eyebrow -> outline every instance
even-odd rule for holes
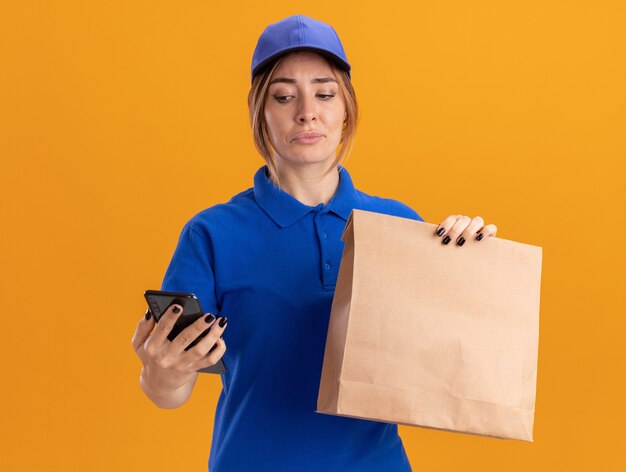
[[[297,83],[296,79],[284,77],[279,77],[274,79],[268,84],[271,85],[277,83],[282,83],[293,84]],[[311,83],[325,83],[332,82],[339,83],[334,78],[330,77],[322,77],[316,78],[311,80]]]

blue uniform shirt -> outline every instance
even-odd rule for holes
[[[224,333],[227,349],[223,358],[228,370],[221,377],[223,387],[217,403],[212,443],[208,465],[211,472],[297,471],[354,472],[368,471],[405,472],[411,468],[395,424],[315,413],[330,312],[344,243],[339,240],[352,209],[361,209],[424,221],[419,214],[399,201],[369,195],[355,189],[347,169],[338,165],[340,180],[336,193],[326,205],[307,206],[276,186],[269,178],[265,164],[254,175],[254,186],[232,197],[229,202],[217,204],[198,213],[185,224],[162,284],[162,290],[195,292],[205,312],[228,317],[228,325]]]

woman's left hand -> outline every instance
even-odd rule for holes
[[[464,244],[466,240],[472,239],[479,241],[487,237],[496,235],[497,228],[494,224],[484,225],[484,220],[479,216],[472,218],[462,215],[450,215],[437,227],[436,234],[442,238],[442,243],[447,244],[453,240],[460,246]]]

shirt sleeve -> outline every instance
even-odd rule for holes
[[[424,222],[424,220],[416,211],[409,207],[407,207],[408,209],[409,214],[408,217],[409,218],[419,221]]]
[[[220,310],[218,306],[215,287],[214,263],[213,250],[209,235],[195,227],[192,222],[188,222],[184,227],[180,235],[175,251],[167,269],[160,290],[168,291],[191,292],[195,294],[199,301],[204,313],[211,313],[217,316]]]
[[[394,213],[398,216],[406,218],[424,222],[424,219],[412,208],[406,204],[397,200],[390,200],[394,205],[394,210],[398,213]]]

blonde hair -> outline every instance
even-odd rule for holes
[[[253,137],[255,146],[267,164],[270,179],[280,188],[280,183],[274,159],[274,150],[267,127],[264,111],[269,84],[274,72],[286,55],[282,55],[274,63],[267,66],[254,77],[248,96],[248,104]],[[337,156],[334,162],[334,167],[346,161],[352,149],[356,133],[358,118],[358,105],[354,89],[347,71],[338,67],[333,61],[326,59],[335,78],[338,82],[340,92],[344,100],[346,111],[346,118],[343,124],[342,136],[337,149]]]

